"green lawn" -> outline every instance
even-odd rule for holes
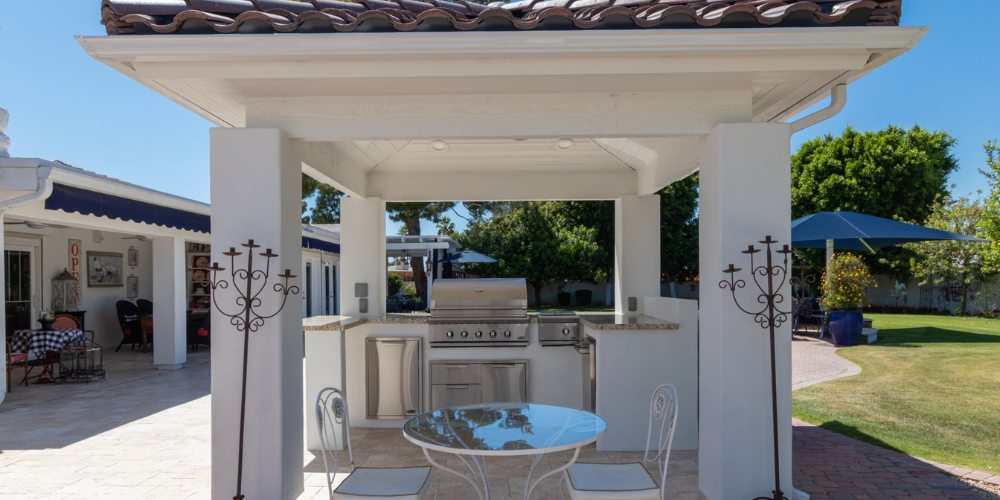
[[[838,354],[862,367],[861,374],[801,389],[793,393],[793,413],[797,418],[849,436],[916,456],[952,465],[988,471],[1000,471],[1000,320],[913,315],[866,314],[880,331],[877,344],[840,349]]]

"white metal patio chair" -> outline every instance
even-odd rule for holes
[[[423,499],[434,480],[431,466],[398,468],[359,468],[354,465],[346,398],[339,389],[329,387],[321,390],[317,397],[315,409],[323,453],[323,459],[330,499],[335,500],[414,500]],[[336,489],[333,488],[334,479],[338,466],[338,454],[336,437],[333,426],[344,425],[344,434],[352,470]],[[327,454],[332,451],[333,455],[333,474],[329,465]],[[437,488],[435,488],[435,498],[437,498]]]
[[[657,461],[660,478],[659,487],[642,463],[616,464],[573,464],[563,475],[558,484],[561,498],[565,482],[572,500],[664,500],[669,457],[676,425],[678,406],[678,398],[676,388],[671,384],[663,384],[655,389],[652,396],[647,439],[644,456],[646,462]],[[654,428],[658,424],[659,430],[655,455],[651,455],[651,447]]]

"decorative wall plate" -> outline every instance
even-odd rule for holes
[[[207,272],[204,270],[200,270],[200,269],[194,271],[192,277],[194,282],[202,282],[206,280],[206,278]]]
[[[210,260],[208,256],[200,256],[195,258],[195,268],[206,268],[210,265]]]

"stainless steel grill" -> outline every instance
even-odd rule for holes
[[[580,341],[580,337],[579,333],[580,327],[579,323],[580,319],[576,312],[568,311],[552,311],[550,312],[540,312],[537,314],[538,322],[538,340],[541,345],[546,346],[569,345],[577,345]]]
[[[524,278],[511,279],[441,279],[433,282],[431,295],[429,329],[429,344],[434,347],[503,346],[524,346],[528,344],[529,319],[527,313],[527,288]]]

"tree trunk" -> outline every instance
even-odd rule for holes
[[[414,284],[418,298],[426,304],[427,302],[427,278],[425,272],[423,255],[419,256],[410,256],[410,263],[413,274]],[[412,216],[406,220],[407,235],[421,235],[420,221],[419,216]]]
[[[967,311],[967,304],[969,284],[967,282],[967,274],[963,272],[962,276],[961,287],[962,293],[961,310],[958,315],[965,315]]]

